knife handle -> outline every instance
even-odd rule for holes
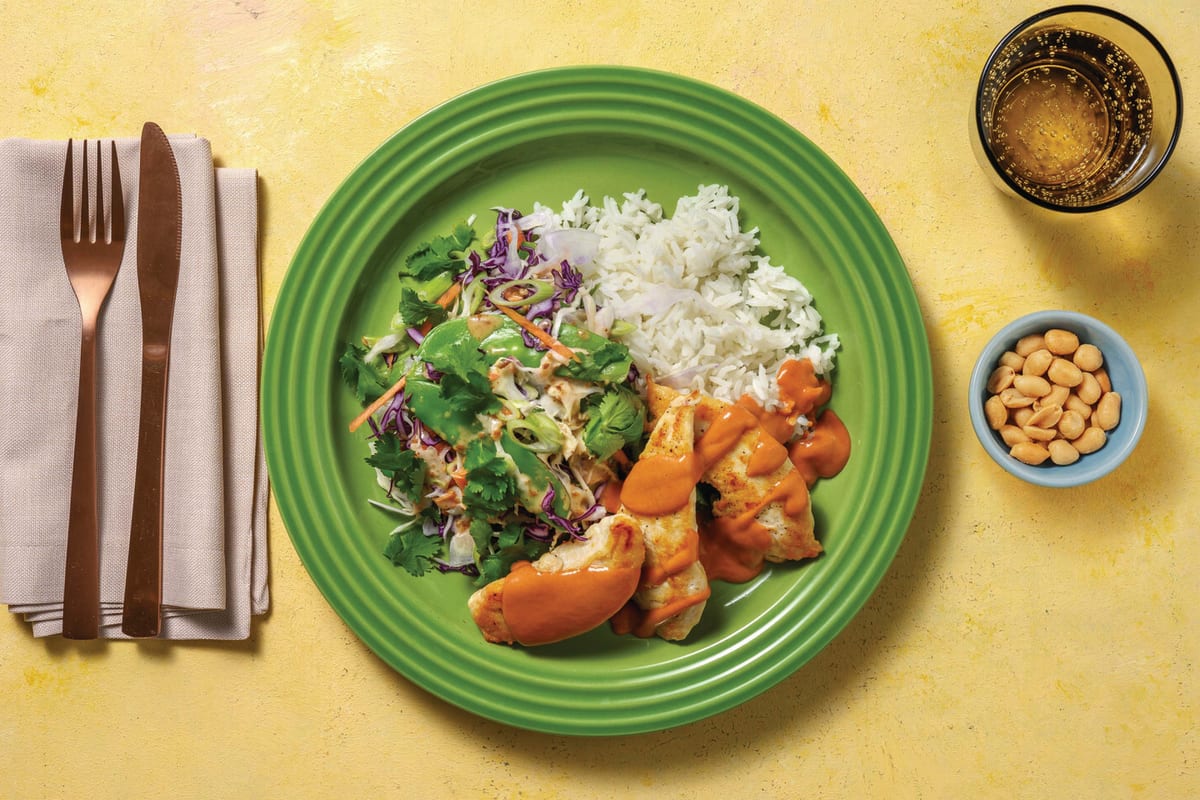
[[[161,626],[163,514],[165,430],[168,353],[166,348],[148,348],[144,349],[141,383],[141,402],[137,456],[122,626],[122,631],[128,636],[141,638],[158,636]]]

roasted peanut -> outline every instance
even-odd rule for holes
[[[1064,408],[1068,410],[1073,411],[1086,421],[1090,419],[1093,410],[1092,406],[1084,401],[1077,395],[1077,394],[1073,393],[1069,396]]]
[[[1035,351],[1045,348],[1045,344],[1044,337],[1040,334],[1032,334],[1021,338],[1014,347],[1015,352],[1021,356],[1026,357]]]
[[[995,368],[990,375],[986,384],[986,388],[989,393],[996,394],[1011,386],[1012,386],[1015,375],[1015,371],[1009,367],[1002,365]]]
[[[1076,462],[1080,457],[1080,453],[1071,443],[1063,439],[1057,439],[1050,442],[1047,447],[1051,461],[1057,465],[1064,466]]]
[[[999,358],[999,365],[1007,366],[1016,371],[1020,371],[1023,367],[1025,358],[1012,351],[1007,351]]]
[[[1003,441],[1010,447],[1023,442],[1029,442],[1030,438],[1024,432],[1021,428],[1010,424],[1002,426],[999,430],[1000,435]]]
[[[1077,439],[1084,431],[1087,426],[1087,421],[1078,411],[1069,409],[1064,411],[1057,425],[1060,434],[1064,439],[1071,440]]]
[[[994,430],[1000,430],[1008,420],[1008,409],[1004,404],[998,395],[993,395],[985,402],[984,407],[985,416],[990,427]]]
[[[1084,455],[1092,453],[1102,448],[1106,442],[1107,438],[1105,433],[1101,428],[1094,426],[1089,426],[1081,436],[1070,442],[1079,453]]]
[[[1012,422],[1017,426],[1022,427],[1027,424],[1029,420],[1036,411],[1030,406],[1016,408],[1011,410],[1011,414]]]
[[[1027,421],[1027,425],[1034,426],[1045,429],[1052,429],[1057,425],[1063,414],[1062,406],[1050,405],[1035,411],[1034,415]]]
[[[1093,406],[1103,393],[1099,382],[1092,372],[1082,373],[1081,382],[1075,387],[1075,392],[1083,402]]]
[[[1051,384],[1044,378],[1037,376],[1021,374],[1014,377],[1013,387],[1024,396],[1031,398],[1037,398],[1048,394],[1051,390]]]
[[[1035,466],[1042,463],[1049,458],[1049,452],[1046,447],[1036,443],[1030,442],[1019,443],[1010,448],[1010,455],[1024,463]]]
[[[1047,377],[1055,384],[1072,388],[1079,385],[1082,380],[1082,371],[1071,361],[1060,357],[1053,360],[1047,371]]]
[[[1033,352],[1027,356],[1021,369],[1022,374],[1038,376],[1043,376],[1051,364],[1054,358],[1053,354],[1048,350],[1043,348]]]
[[[1096,369],[1093,373],[1097,380],[1103,392],[1112,391],[1113,388],[1108,374],[1105,368]]]
[[[1070,389],[1056,384],[1052,386],[1050,393],[1038,399],[1034,405],[1036,411],[1043,407],[1056,405],[1061,407],[1065,406],[1067,399],[1070,395]]]
[[[1077,335],[1069,331],[1058,329],[1051,329],[1046,332],[1043,338],[1046,348],[1055,355],[1069,355],[1075,352],[1080,344]]]
[[[1031,424],[1025,424],[1021,429],[1031,440],[1044,443],[1053,440],[1057,435],[1057,431],[1051,428],[1046,428]]]
[[[1023,393],[1014,387],[1009,387],[1001,392],[998,396],[1004,406],[1008,408],[1020,408],[1030,406],[1034,402],[1034,398]]]
[[[1092,420],[1093,424],[1106,432],[1116,427],[1120,418],[1121,398],[1118,392],[1110,391],[1102,395],[1095,408]]]
[[[1081,344],[1075,352],[1072,360],[1080,369],[1086,372],[1091,372],[1100,368],[1103,364],[1103,355],[1099,348],[1091,344]]]

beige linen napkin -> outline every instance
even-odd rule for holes
[[[168,394],[164,502],[164,638],[238,639],[248,637],[250,616],[265,612],[269,601],[266,570],[266,476],[257,421],[257,385],[260,342],[257,259],[257,179],[254,170],[214,169],[209,142],[195,136],[170,138],[179,168],[183,202],[182,256],[174,322]],[[11,139],[0,142],[0,601],[32,623],[35,636],[59,634],[79,358],[79,310],[63,266],[57,227],[66,143]],[[116,140],[129,228],[123,263],[101,316],[98,340],[98,445],[102,635],[119,639],[140,402],[141,323],[136,264],[139,140]]]

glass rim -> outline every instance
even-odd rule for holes
[[[973,116],[980,147],[996,175],[1018,196],[1046,209],[1067,213],[1087,213],[1107,209],[1133,198],[1149,185],[1163,170],[1175,148],[1182,130],[1183,103],[1181,82],[1176,68],[1165,48],[1145,26],[1121,12],[1089,4],[1069,4],[1044,10],[1027,18],[1016,25],[1000,40],[986,59],[977,84]],[[1072,13],[1084,13],[1107,17],[1127,26],[1140,35],[1157,51],[1171,79],[1175,96],[1175,122],[1166,146],[1151,170],[1135,185],[1119,196],[1101,203],[1083,206],[1068,206],[1046,201],[1025,191],[1005,174],[988,143],[985,134],[982,109],[985,81],[991,68],[1005,48],[1020,34],[1029,28],[1049,18]]]

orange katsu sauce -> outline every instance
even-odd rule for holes
[[[737,516],[715,518],[705,526],[701,554],[701,561],[710,580],[722,580],[733,583],[741,583],[752,579],[761,572],[764,562],[764,554],[771,545],[771,530],[754,519],[760,509],[756,508]]]
[[[528,560],[515,563],[505,581],[501,599],[503,616],[516,640],[524,645],[536,645],[552,643],[580,634],[599,626],[619,611],[636,590],[641,573],[640,566],[615,569],[595,569],[573,570],[554,573],[537,571]]]
[[[678,511],[687,504],[703,470],[702,466],[694,454],[689,453],[680,456],[654,455],[639,459],[628,474],[621,490],[620,501],[633,513],[645,516],[661,516]]]
[[[789,456],[810,487],[819,478],[827,478],[838,474],[849,460],[851,446],[849,434],[844,424],[833,410],[827,408],[820,415],[808,435],[791,444],[789,448]]]
[[[788,449],[761,426],[747,468],[747,476],[756,477],[772,473],[781,466],[788,457]]]
[[[789,412],[798,415],[808,415],[815,409],[829,402],[832,394],[832,386],[830,382],[816,376],[815,367],[810,359],[788,359],[781,367],[777,376],[780,400],[786,405],[790,404]]]
[[[711,421],[708,428],[695,444],[695,453],[703,468],[701,473],[731,450],[741,439],[746,434],[760,428],[758,417],[742,406],[733,405]]]
[[[664,562],[652,565],[648,563],[642,568],[641,587],[652,587],[661,584],[673,575],[683,572],[699,559],[700,547],[700,541],[699,532],[695,530],[686,531],[684,544]]]
[[[608,513],[614,514],[621,510],[621,494],[623,486],[621,482],[614,479],[605,484],[598,499]]]
[[[809,506],[809,491],[802,475],[794,470],[789,472],[764,495],[757,504],[735,515],[717,517],[705,526],[701,550],[701,561],[710,580],[722,580],[734,583],[745,582],[757,576],[764,566],[765,556],[772,543],[770,530],[757,520],[757,516],[771,503],[779,502],[786,516],[795,518],[804,514]]]
[[[690,595],[680,597],[669,603],[657,608],[646,610],[640,608],[632,601],[625,604],[610,620],[611,629],[618,635],[632,634],[641,638],[649,638],[654,636],[656,628],[663,622],[708,599],[711,594],[711,588],[707,586],[702,590]]]

